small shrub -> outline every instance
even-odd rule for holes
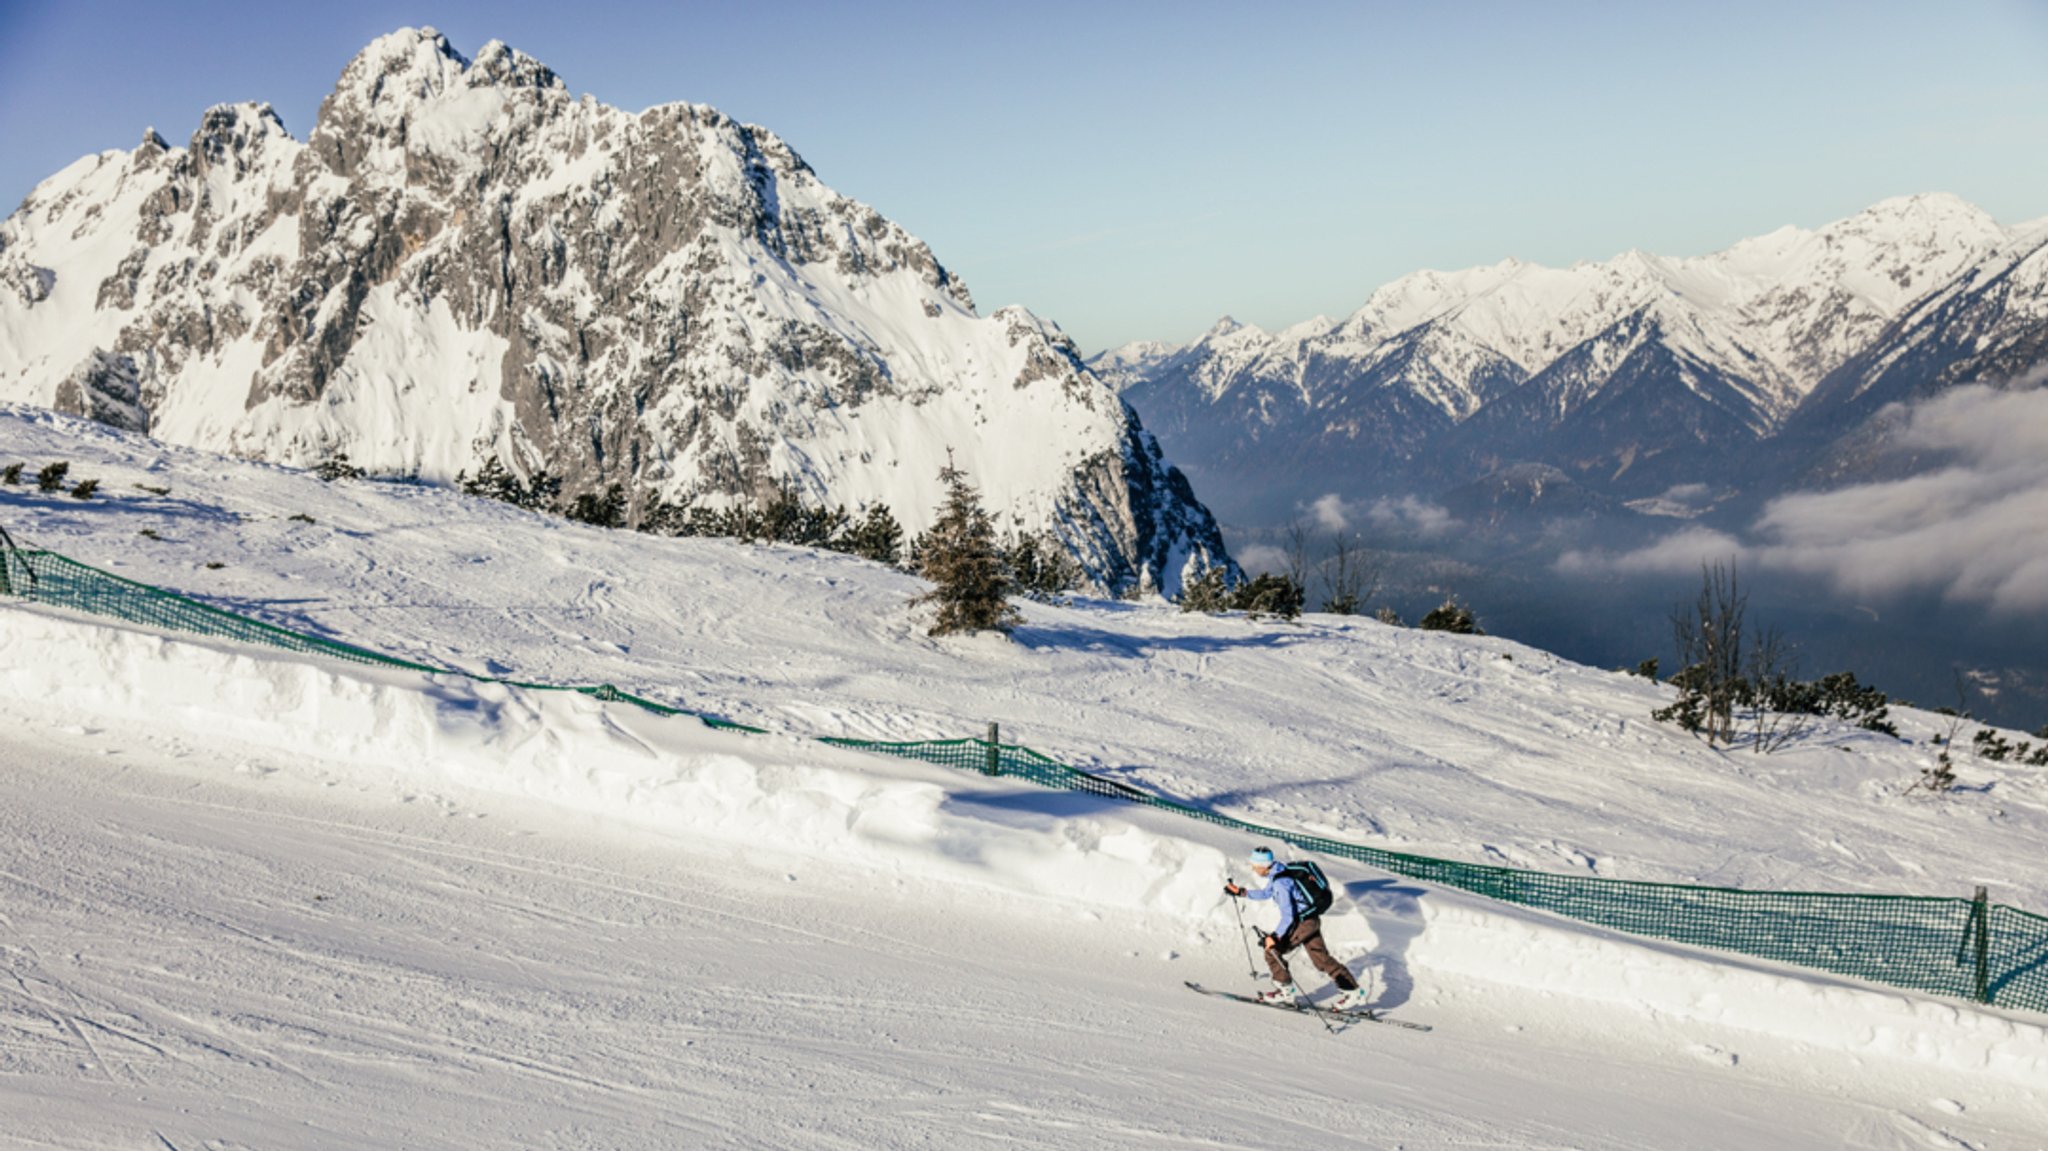
[[[1211,568],[1196,580],[1184,584],[1178,602],[1182,611],[1215,614],[1230,609],[1232,598],[1227,573],[1223,568]]]
[[[167,497],[170,493],[170,487],[160,487],[139,483],[131,485],[137,489],[161,497]]]
[[[560,491],[561,481],[543,469],[537,470],[530,478],[523,480],[510,472],[495,455],[486,460],[475,477],[470,477],[466,470],[459,472],[456,481],[458,488],[467,494],[501,501],[529,510],[540,511],[550,507]]]
[[[621,484],[614,483],[607,486],[602,494],[586,492],[578,495],[565,515],[571,520],[605,528],[616,528],[624,525],[627,501]]]
[[[1004,556],[1016,586],[1021,593],[1034,600],[1045,601],[1070,590],[1080,583],[1082,572],[1080,566],[1066,550],[1055,535],[1048,533],[1041,535],[1026,534],[1013,538]]]
[[[38,473],[37,479],[39,491],[46,493],[57,491],[62,487],[70,467],[69,462],[57,462],[46,465]]]
[[[1266,573],[1232,588],[1228,573],[1222,568],[1211,568],[1198,579],[1184,584],[1179,601],[1182,611],[1214,614],[1231,610],[1242,610],[1252,616],[1273,615],[1290,620],[1298,617],[1303,609],[1305,596],[1302,585],[1286,574]]]
[[[1302,585],[1289,575],[1265,573],[1242,585],[1236,591],[1233,606],[1254,616],[1273,615],[1290,620],[1298,617],[1303,609],[1305,595]]]
[[[208,570],[220,570],[226,566],[223,562],[215,561],[208,561],[203,566]]]
[[[87,479],[79,482],[73,489],[71,495],[75,498],[81,500],[89,500],[95,497],[100,483],[97,479]]]
[[[21,483],[21,475],[25,465],[21,463],[15,463],[6,466],[4,469],[0,469],[0,481],[10,485],[15,485]]]
[[[1840,672],[1824,677],[1811,686],[1813,714],[1830,715],[1853,722],[1860,728],[1898,737],[1896,726],[1888,720],[1889,700],[1885,693],[1872,686],[1858,684],[1853,672]]]
[[[1382,606],[1375,614],[1374,618],[1380,623],[1394,627],[1405,627],[1404,622],[1396,611],[1390,606]]]
[[[1658,658],[1653,657],[1640,662],[1630,674],[1646,679],[1654,683],[1658,681],[1660,662]]]
[[[362,469],[352,464],[346,451],[341,451],[318,464],[313,470],[315,475],[324,481],[331,482],[344,479],[353,480],[362,478],[366,473]]]
[[[1457,603],[1454,597],[1447,597],[1443,603],[1425,615],[1418,625],[1422,630],[1441,631],[1459,634],[1484,636],[1484,632],[1479,626],[1473,612],[1468,608]]]
[[[2016,743],[2007,740],[1990,729],[1981,729],[1973,736],[1973,749],[1980,757],[1995,762],[2013,762],[2031,766],[2048,766],[2048,735],[2044,735],[2044,745],[2037,750],[2031,741],[2023,740]]]
[[[161,541],[161,536],[152,528],[146,527],[138,531],[138,535],[151,540]]]
[[[301,522],[311,524],[316,522],[313,517],[304,513],[295,513],[287,518],[292,521]]]

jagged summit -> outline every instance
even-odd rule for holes
[[[149,133],[134,151],[87,157],[44,182],[0,228],[0,398],[60,407],[183,443],[302,465],[345,451],[360,466],[445,481],[494,457],[521,474],[546,467],[573,493],[621,484],[636,510],[653,499],[731,504],[791,483],[814,502],[889,506],[912,532],[929,521],[949,448],[1011,530],[1054,532],[1103,588],[1175,590],[1184,574],[1229,562],[1214,522],[1136,419],[1056,327],[1016,307],[981,318],[965,285],[919,240],[868,206],[833,192],[781,138],[703,105],[673,102],[634,114],[578,97],[546,65],[495,40],[469,60],[431,27],[380,36],[347,64],[302,144],[263,103],[209,108],[184,148]]]

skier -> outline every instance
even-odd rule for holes
[[[1276,986],[1257,995],[1259,1001],[1279,1006],[1301,1006],[1301,1000],[1284,956],[1296,947],[1304,951],[1316,968],[1328,976],[1341,992],[1331,1006],[1336,1010],[1350,1010],[1366,1006],[1364,993],[1348,969],[1328,952],[1321,933],[1320,914],[1316,914],[1310,897],[1300,882],[1286,874],[1286,866],[1278,864],[1272,851],[1260,846],[1249,855],[1250,866],[1266,885],[1253,891],[1227,881],[1223,890],[1230,896],[1275,901],[1280,908],[1280,920],[1274,933],[1262,935],[1264,954]]]

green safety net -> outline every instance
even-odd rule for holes
[[[1982,899],[1833,893],[1770,892],[1559,875],[1400,853],[1272,828],[1150,793],[1061,763],[1028,748],[976,739],[901,742],[824,738],[831,746],[888,755],[1151,806],[1305,850],[1353,860],[1378,869],[1636,935],[1792,964],[1911,990],[2048,1013],[2048,918]],[[399,659],[329,639],[302,634],[91,568],[51,551],[0,549],[0,593],[135,623],[425,673],[455,675],[530,689],[575,691],[605,701],[630,703],[660,715],[689,715],[715,727],[756,734],[763,730],[655,702],[608,685],[568,687],[500,679]]]

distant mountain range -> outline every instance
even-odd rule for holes
[[[1018,307],[980,316],[967,289],[923,243],[867,206],[832,192],[780,138],[701,105],[669,104],[633,114],[575,95],[543,64],[496,41],[466,60],[436,31],[408,29],[377,40],[347,66],[303,143],[263,103],[210,108],[184,148],[148,131],[137,148],[85,157],[42,183],[0,227],[0,399],[43,405],[189,445],[304,466],[346,452],[357,466],[445,481],[494,457],[522,476],[542,467],[566,480],[565,496],[622,483],[638,510],[649,497],[728,505],[792,483],[809,499],[855,509],[885,501],[912,532],[931,522],[949,454],[1011,530],[1055,532],[1101,588],[1177,590],[1183,578],[1230,562],[1214,520],[1119,397],[1092,375],[1060,329]]]
[[[1688,506],[1668,498],[1673,489],[1757,498],[1791,484],[1840,483],[1879,465],[1883,406],[1924,396],[1961,382],[2011,382],[2048,361],[2048,220],[2008,228],[1954,195],[1895,198],[1814,231],[1788,227],[1703,258],[1675,259],[1636,252],[1560,270],[1514,261],[1454,273],[1418,272],[1379,289],[1349,318],[1316,318],[1272,334],[1227,318],[1185,347],[1143,342],[1111,350],[1089,361],[1132,404],[1227,521],[1270,525],[1326,493],[1354,499],[1397,493],[1455,493],[1467,503],[1510,503],[1569,515],[1613,505],[1659,514]]]

